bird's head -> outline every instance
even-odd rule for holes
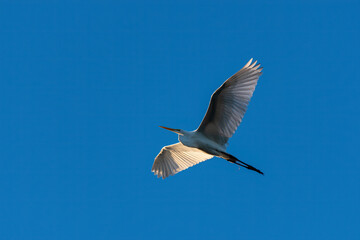
[[[183,130],[179,129],[175,129],[162,126],[158,126],[160,127],[167,130],[174,132],[178,134],[183,135]]]

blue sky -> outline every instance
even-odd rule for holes
[[[360,80],[358,68],[360,63],[360,3],[356,1],[84,1],[1,1],[0,6],[0,216],[0,239],[293,239],[357,239],[360,235],[360,171],[359,152]],[[158,179],[150,172],[154,158],[162,147],[177,142],[177,136],[158,127],[159,125],[190,130],[196,129],[205,113],[212,92],[253,57],[260,61],[264,70],[242,123],[230,143],[228,151],[242,160],[262,170],[265,177],[215,158],[164,180]]]

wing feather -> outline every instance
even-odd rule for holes
[[[197,130],[209,138],[220,144],[225,145],[230,137],[232,136],[241,122],[256,86],[259,78],[262,73],[262,69],[259,64],[256,65],[257,61],[252,63],[252,59],[243,67],[243,68],[228,79],[215,91],[211,97],[210,104],[203,120]]]
[[[155,159],[154,163],[152,167],[152,172],[159,177],[165,178],[171,175],[173,175],[194,165],[204,161],[213,157],[213,155],[208,154],[200,150],[195,148],[191,148],[186,146],[181,143],[177,143],[175,144],[163,147],[162,149]]]

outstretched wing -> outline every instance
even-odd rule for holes
[[[157,156],[152,167],[152,172],[159,177],[165,178],[171,175],[173,175],[194,165],[204,161],[213,157],[213,155],[208,154],[198,149],[188,147],[179,142],[175,144],[163,147],[161,151]]]
[[[204,118],[197,130],[209,138],[222,145],[226,144],[228,140],[234,133],[241,122],[254,91],[259,78],[262,73],[262,68],[259,68],[260,64],[256,65],[256,60],[253,64],[251,59],[243,68],[228,79],[214,92],[211,98],[209,106]]]

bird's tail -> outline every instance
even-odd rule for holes
[[[257,172],[263,175],[265,174],[258,169],[257,169],[254,167],[237,159],[237,158],[230,154],[225,152],[219,152],[222,154],[218,157],[220,157],[230,162],[246,168],[250,170],[256,171]]]

